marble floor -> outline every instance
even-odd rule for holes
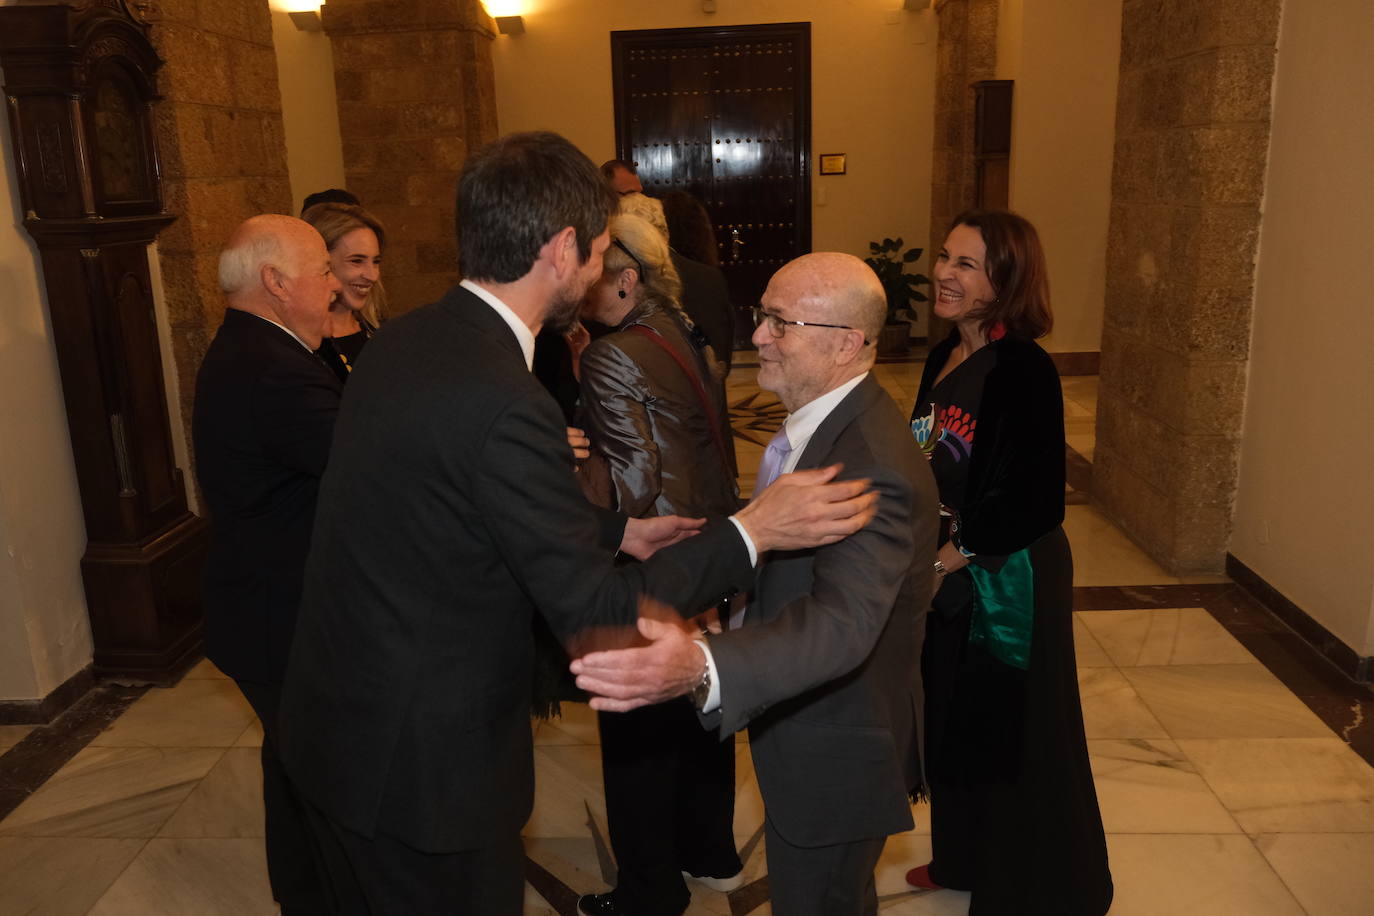
[[[1117,890],[1115,916],[1358,916],[1374,909],[1374,753],[1365,742],[1369,694],[1308,660],[1293,636],[1253,606],[1224,577],[1178,580],[1156,566],[1089,504],[1069,505],[1067,527],[1076,558],[1076,648],[1089,743]],[[262,732],[236,688],[207,661],[173,688],[124,693],[104,718],[88,714],[87,734],[68,750],[69,757],[0,819],[0,914],[99,914],[103,916],[248,916],[274,913],[265,874],[258,752]],[[571,914],[577,894],[604,890],[615,870],[607,849],[595,720],[585,706],[567,703],[561,719],[533,725],[538,778],[535,810],[524,832],[528,856],[526,915]],[[735,744],[739,764],[735,831],[746,862],[747,886],[727,896],[697,886],[689,914],[769,914],[761,837],[762,810],[746,741]],[[877,874],[882,912],[895,916],[967,913],[968,895],[953,891],[913,892],[903,882],[904,871],[929,858],[928,809],[915,807],[916,829],[889,840]],[[752,385],[752,371],[742,367],[731,379],[731,400],[741,408],[740,466],[752,470],[762,449],[755,434],[781,418]],[[1065,385],[1072,451],[1090,460],[1096,378],[1070,378]],[[10,761],[41,756],[43,741],[59,744],[60,720],[50,727],[0,726],[0,804]],[[877,366],[877,376],[906,408],[914,397],[918,365]]]

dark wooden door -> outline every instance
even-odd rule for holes
[[[1006,209],[1009,205],[1009,159],[1011,150],[1013,82],[1008,80],[991,80],[974,83],[975,95],[974,151],[975,173],[975,206],[986,209]]]
[[[810,251],[810,23],[788,23],[771,25],[611,32],[618,157],[635,163],[647,194],[656,195],[675,189],[689,191],[705,204],[714,225],[720,262],[730,285],[742,341],[753,331],[747,311],[756,304],[771,274],[789,260]]]

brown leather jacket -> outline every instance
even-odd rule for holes
[[[702,400],[680,364],[659,345],[666,342],[696,374],[720,426],[719,439],[731,457],[733,450],[720,372],[709,350],[700,349],[679,311],[644,302],[633,309],[613,332],[592,342],[581,356],[581,417],[593,448],[609,462],[613,508],[635,518],[672,514],[697,517],[734,513],[739,503],[733,468],[723,459]],[[640,324],[661,335],[657,339],[629,329]]]

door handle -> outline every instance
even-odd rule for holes
[[[741,247],[747,244],[740,237],[739,229],[731,229],[731,244],[732,252],[731,256],[733,261],[738,261],[740,258],[740,251]]]

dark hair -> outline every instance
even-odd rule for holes
[[[604,232],[610,214],[616,211],[618,200],[589,159],[566,139],[550,131],[508,134],[467,158],[458,181],[456,222],[460,271],[466,278],[504,283],[518,280],[529,272],[542,248],[553,236],[569,225],[575,231],[578,254],[583,263],[589,257],[592,240]]]
[[[670,243],[678,253],[690,259],[713,266],[719,266],[719,256],[714,233],[707,210],[699,200],[686,191],[674,190],[666,193],[660,198],[668,226]]]
[[[1000,323],[1009,335],[1025,339],[1037,339],[1048,333],[1053,325],[1046,261],[1037,232],[1032,224],[1020,215],[1008,211],[975,209],[963,212],[950,223],[949,232],[962,225],[978,229],[986,247],[984,270],[998,297],[982,309],[981,329],[985,335]]]
[[[359,206],[360,202],[359,198],[347,190],[332,188],[310,194],[304,199],[301,209],[302,215],[313,206],[322,203],[336,203]]]
[[[600,172],[605,179],[610,180],[614,178],[616,171],[622,169],[627,171],[633,175],[637,175],[637,170],[633,164],[627,161],[620,159],[609,159],[600,166]]]

